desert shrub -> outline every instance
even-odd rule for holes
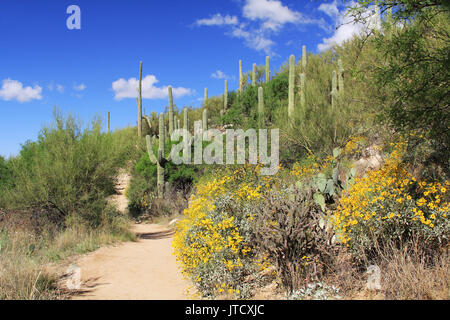
[[[262,201],[258,207],[254,225],[256,242],[255,246],[269,257],[274,263],[283,286],[289,294],[298,289],[312,279],[317,279],[327,272],[327,267],[331,265],[333,246],[331,242],[333,232],[327,225],[324,215],[320,207],[313,199],[313,192],[311,188],[304,186],[300,189],[291,187],[273,191]]]
[[[126,159],[135,152],[136,146],[131,136],[133,130],[129,129],[121,133],[106,134],[101,132],[101,123],[99,119],[95,119],[90,125],[84,127],[71,116],[64,117],[55,110],[55,124],[43,128],[40,133],[36,142],[27,142],[23,147],[18,157],[9,160],[9,164],[14,186],[4,193],[3,200],[7,208],[25,209],[38,207],[43,208],[50,205],[60,213],[61,221],[65,220],[72,215],[80,216],[79,220],[93,227],[99,226],[102,222],[101,216],[107,204],[105,197],[113,192],[114,177],[119,166],[123,165]]]
[[[191,279],[201,294],[212,297],[225,293],[239,297],[247,297],[250,293],[249,284],[245,282],[245,278],[262,267],[267,267],[253,251],[251,242],[252,238],[251,223],[254,218],[254,207],[261,198],[263,193],[275,183],[274,177],[265,177],[258,174],[260,167],[252,167],[247,165],[240,168],[224,167],[199,181],[191,198],[189,207],[184,211],[184,218],[177,223],[175,236],[173,244],[175,254],[182,267],[184,275]]]
[[[416,243],[420,244],[421,250],[425,256],[430,257],[448,243],[448,239],[450,223],[448,218],[449,210],[449,181],[419,181],[409,173],[405,164],[402,160],[405,148],[406,142],[400,142],[393,145],[394,149],[383,165],[381,169],[369,172],[366,176],[355,179],[354,184],[346,191],[341,199],[338,209],[333,213],[332,220],[340,240],[344,244],[352,250],[356,258],[365,263],[376,260],[379,254],[389,247],[401,248],[414,239],[419,239]]]

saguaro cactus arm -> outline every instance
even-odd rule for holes
[[[264,100],[263,87],[260,86],[258,89],[258,120],[259,126],[260,128],[264,127],[265,122],[264,107]]]

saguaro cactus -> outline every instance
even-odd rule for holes
[[[170,85],[168,88],[169,107],[169,115],[168,113],[169,119],[169,140],[171,135],[174,129],[174,116],[173,103],[173,99],[172,88]]]
[[[344,80],[343,76],[344,70],[343,68],[341,59],[338,59],[338,79],[339,95],[341,95],[341,97],[344,93]]]
[[[243,81],[242,64],[242,60],[239,60],[239,91],[242,92],[243,92]]]
[[[207,102],[208,96],[208,92],[206,87],[204,90],[204,105],[205,107]]]
[[[255,86],[256,84],[256,63],[253,64],[252,75],[252,85]]]
[[[306,85],[306,78],[305,73],[301,73],[300,76],[300,105],[303,113],[305,111],[306,107],[306,99],[305,95]]]
[[[203,132],[206,132],[208,129],[208,111],[206,107],[203,111],[202,116],[202,128]]]
[[[226,79],[225,78],[225,82],[224,86],[225,86],[224,90],[224,94],[223,109],[223,114],[224,114],[227,108],[228,102],[228,83]]]
[[[332,108],[335,108],[336,104],[337,96],[337,75],[335,69],[332,73],[332,87],[331,94]]]
[[[139,79],[138,96],[137,100],[138,108],[138,137],[141,137],[142,135],[142,70],[143,64],[141,60],[140,65]]]
[[[289,78],[288,99],[288,116],[290,119],[292,118],[294,113],[295,99],[295,56],[291,54],[289,61]]]
[[[152,139],[149,135],[146,135],[147,150],[149,157],[150,161],[157,166],[157,188],[158,198],[162,198],[164,195],[164,189],[165,185],[164,181],[165,167],[167,162],[171,161],[171,156],[165,157],[165,132],[166,130],[164,122],[164,115],[162,112],[159,117],[159,144],[157,156],[153,152]]]
[[[260,128],[263,128],[265,125],[264,103],[264,101],[263,86],[262,88],[261,85],[258,89],[258,123]]]
[[[267,84],[270,80],[270,60],[269,56],[266,56],[266,60],[265,73],[265,81]]]
[[[107,132],[110,133],[110,113],[108,110],[107,115]]]
[[[306,46],[304,44],[302,47],[302,72],[304,73],[306,72],[307,60]]]

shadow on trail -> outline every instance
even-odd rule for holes
[[[173,237],[174,231],[172,230],[168,230],[164,231],[155,232],[145,233],[136,233],[137,238],[140,239],[153,240],[157,240],[161,239],[170,238],[172,235]]]

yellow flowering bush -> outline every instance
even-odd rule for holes
[[[257,264],[257,259],[251,244],[252,237],[251,224],[254,217],[254,210],[255,202],[259,201],[265,192],[271,188],[275,181],[273,176],[259,176],[260,166],[253,166],[247,165],[235,170],[223,167],[209,177],[215,177],[208,181],[202,180],[196,185],[196,191],[191,198],[189,206],[184,212],[184,218],[176,226],[176,231],[173,242],[174,253],[181,266],[184,275],[192,280],[203,296],[212,297],[222,294],[231,294],[241,297],[249,297],[249,288],[244,281],[245,277],[260,270]]]
[[[418,181],[408,172],[402,159],[406,146],[406,141],[395,144],[393,151],[379,170],[371,171],[364,177],[356,178],[353,185],[343,194],[338,207],[331,218],[339,240],[357,253],[357,258],[370,257],[376,250],[387,244],[402,244],[414,238],[419,240],[424,249],[430,251],[448,243],[449,229],[449,195],[450,181],[441,182],[437,181],[428,182]]]

